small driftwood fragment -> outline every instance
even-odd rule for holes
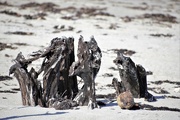
[[[98,72],[100,68],[101,62],[101,51],[97,44],[93,36],[89,42],[84,41],[82,35],[79,40],[77,56],[78,57],[78,61],[73,63],[71,66],[69,73],[70,76],[76,75],[82,78],[84,82],[84,85],[77,95],[74,99],[79,105],[88,105],[88,107],[92,109],[98,107],[97,104],[95,96],[95,79]]]
[[[120,83],[117,78],[113,78],[112,83],[114,87],[114,88],[116,91],[116,97],[121,93],[125,92],[126,91],[121,81]]]
[[[73,107],[79,106],[78,105],[76,101],[69,100],[71,99],[64,98],[58,97],[61,98],[57,100],[53,98],[49,100],[49,107],[52,107],[56,109],[57,110],[62,110],[71,109]]]
[[[117,95],[125,91],[127,91],[129,90],[132,94],[134,98],[142,98],[142,96],[146,100],[150,102],[152,101],[156,101],[155,97],[148,92],[147,90],[147,86],[146,71],[141,65],[135,65],[135,64],[131,59],[130,57],[125,57],[122,53],[118,53],[117,56],[117,57],[114,61],[114,62],[118,67],[121,80],[121,82],[117,82],[119,81],[115,78],[113,80],[113,84],[116,90]]]

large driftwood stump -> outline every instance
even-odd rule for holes
[[[79,40],[77,56],[78,57],[78,61],[73,63],[70,69],[69,75],[71,76],[76,75],[82,78],[84,82],[84,85],[80,91],[74,99],[80,105],[89,105],[87,106],[93,109],[93,108],[97,107],[97,104],[95,96],[95,78],[100,68],[101,62],[101,51],[97,44],[93,36],[89,42],[86,41],[84,42],[82,35]]]
[[[79,40],[78,51],[78,62],[73,62],[75,61],[74,50],[74,39],[70,37],[71,38],[54,38],[51,42],[50,46],[46,48],[42,51],[33,52],[30,58],[26,59],[21,53],[18,54],[14,65],[12,65],[9,71],[11,75],[13,72],[18,81],[21,91],[23,105],[39,105],[43,107],[53,107],[56,109],[69,109],[74,106],[81,105],[87,105],[91,108],[97,107],[95,95],[95,83],[94,81],[98,72],[100,68],[101,62],[101,57],[102,57],[100,48],[98,46],[93,36],[89,42],[84,42],[82,35]],[[28,65],[39,58],[43,58],[43,61],[41,65],[40,69],[36,70],[32,67],[28,72]],[[80,76],[84,81],[84,85],[83,87],[79,92],[77,82],[76,75]],[[41,73],[43,73],[42,81],[38,78]]]
[[[133,97],[138,98],[144,97],[147,101],[154,101],[156,100],[154,96],[150,94],[147,90],[147,86],[146,71],[141,65],[135,65],[135,64],[131,59],[130,57],[126,57],[121,53],[120,52],[117,54],[117,58],[114,61],[114,62],[118,67],[121,80],[121,82],[117,82],[119,81],[115,78],[113,80],[113,84],[116,90],[117,95],[118,94],[129,90],[132,93]]]
[[[63,37],[65,38],[56,38],[51,41],[51,45],[48,47],[43,51],[38,51],[31,54],[31,58],[27,59],[21,54],[23,53],[19,53],[17,57],[14,61],[15,61],[15,63],[10,69],[10,74],[14,73],[14,74],[18,81],[20,86],[22,97],[23,106],[24,105],[39,105],[45,107],[53,107],[57,109],[68,109],[76,105],[72,100],[76,95],[78,93],[78,89],[76,76],[69,76],[69,69],[71,65],[74,61],[75,60],[74,53],[74,39],[70,37],[71,38],[67,38]],[[27,68],[29,66],[27,65],[40,58],[44,58],[40,69],[35,71],[33,67],[29,72]],[[39,73],[40,75],[43,71],[43,84],[42,86],[40,82],[38,79]],[[31,98],[33,99],[33,103],[31,103]]]
[[[67,96],[67,99],[72,99],[77,94],[78,90],[77,85],[77,81],[75,76],[69,76],[69,70],[70,66],[74,61],[75,60],[74,55],[74,39],[72,38],[56,38],[52,40],[51,45],[47,50],[46,52],[46,56],[42,64],[42,66],[41,68],[44,72],[43,77],[43,98],[47,104],[48,107],[48,100],[52,98],[58,98],[59,95],[63,97]]]

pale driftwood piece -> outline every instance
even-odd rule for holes
[[[114,78],[113,82],[117,84],[114,84],[115,87],[117,92],[120,92],[124,90],[126,91],[130,90],[131,94],[132,92],[133,97],[138,98],[143,97],[148,101],[154,101],[156,100],[154,96],[150,94],[147,90],[147,85],[146,72],[144,68],[140,65],[138,65],[136,66],[134,62],[128,57],[123,56],[123,54],[118,52],[117,57],[114,61],[114,63],[118,66],[119,70],[120,77],[121,79],[121,83],[118,83]],[[120,88],[117,87],[119,86]]]
[[[98,46],[93,36],[89,42],[84,42],[82,35],[79,40],[78,46],[78,50],[77,54],[78,58],[78,61],[73,63],[70,68],[69,75],[71,76],[76,75],[82,78],[84,82],[84,85],[77,95],[74,99],[80,105],[88,105],[88,107],[92,109],[98,107],[97,104],[95,94],[95,78],[100,68],[101,62],[101,57],[102,57],[100,48]]]
[[[9,74],[10,74],[14,73],[14,75],[17,79],[21,90],[22,101],[23,105],[27,106],[25,105],[30,106],[32,104],[31,101],[30,93],[31,91],[30,83],[30,79],[27,69],[27,63],[24,63],[25,58],[24,57],[21,52],[17,55],[17,56],[15,60],[16,63],[12,66],[11,66]]]

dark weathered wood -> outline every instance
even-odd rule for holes
[[[61,38],[55,38],[51,41],[51,45],[43,50],[45,51],[40,51],[34,52],[32,53],[30,58],[26,59],[24,57],[20,52],[15,60],[15,64],[10,68],[10,74],[14,73],[14,74],[18,81],[20,86],[22,97],[23,105],[33,105],[31,102],[31,98],[33,99],[34,103],[34,105],[39,105],[44,107],[48,107],[52,105],[57,109],[66,109],[67,106],[62,107],[61,104],[54,104],[60,102],[61,102],[69,104],[69,103],[73,102],[72,100],[76,95],[78,92],[78,88],[76,76],[69,76],[69,69],[71,65],[74,61],[75,60],[74,53],[74,40],[72,37],[68,38],[65,37]],[[36,71],[33,67],[29,72],[27,69],[28,65],[39,58],[44,58],[40,69]],[[43,87],[41,87],[41,83],[38,79],[39,73],[40,75],[43,71]],[[59,101],[61,100],[65,98],[69,100],[63,101]],[[31,95],[32,92],[32,97]]]
[[[77,105],[77,103],[80,105],[87,105],[91,108],[97,107],[97,104],[95,95],[95,79],[98,72],[100,68],[101,62],[101,51],[97,44],[97,43],[93,36],[88,42],[84,42],[82,35],[79,40],[78,49],[78,62],[73,62],[75,61],[74,50],[74,39],[65,37],[61,38],[54,38],[51,42],[50,46],[43,51],[38,51],[31,54],[30,58],[26,59],[20,52],[15,60],[16,63],[10,68],[10,74],[14,73],[15,76],[19,82],[22,96],[23,105],[39,105],[43,107],[53,107],[56,109],[68,109],[72,107]],[[39,58],[44,58],[41,66],[39,70],[36,70],[32,67],[28,72],[28,65]],[[82,89],[78,92],[78,87],[77,82],[76,75],[80,76],[84,81],[84,85]],[[38,79],[38,77],[43,71],[43,86]],[[33,101],[33,103],[30,102]]]
[[[144,67],[143,66],[138,64],[137,66],[136,64],[138,79],[139,81],[140,95],[141,98],[145,98],[145,100],[148,100],[146,101],[150,102],[156,101],[156,98],[151,94],[147,91],[147,74],[145,73],[147,73]]]
[[[36,69],[32,68],[31,69],[29,72],[31,84],[32,90],[32,96],[34,104],[34,106],[41,105],[39,106],[44,107],[45,106],[45,102],[42,97],[42,92],[43,94],[41,85],[40,81],[37,80],[38,76],[38,73],[34,70]]]
[[[156,100],[154,96],[150,94],[147,90],[147,81],[146,70],[140,65],[135,65],[135,64],[131,59],[130,57],[125,57],[122,53],[118,53],[117,56],[117,57],[114,61],[114,63],[118,66],[119,70],[120,78],[121,78],[121,82],[117,82],[119,81],[115,78],[113,80],[113,84],[115,88],[117,93],[121,93],[125,91],[123,90],[128,91],[128,90],[132,93],[133,97],[138,98],[142,97],[146,99],[148,101],[154,101]]]
[[[117,78],[113,78],[112,83],[116,91],[116,97],[121,93],[122,93],[126,91],[121,81],[120,83]]]
[[[95,96],[95,78],[100,68],[101,62],[101,51],[97,44],[93,36],[89,42],[84,41],[82,35],[79,40],[78,47],[77,58],[78,56],[78,61],[73,63],[70,69],[69,74],[71,76],[76,75],[82,78],[84,82],[84,85],[77,95],[74,99],[80,105],[88,105],[88,107],[92,109],[98,106],[97,105],[97,104]]]
[[[77,94],[78,90],[76,77],[74,76],[69,76],[69,70],[70,66],[74,61],[74,39],[72,38],[67,39],[67,38],[56,38],[51,41],[53,41],[50,47],[56,50],[54,51],[50,50],[47,60],[42,64],[44,67],[43,88],[43,97],[46,102],[47,103],[50,98],[55,97],[58,95],[56,94],[64,95],[61,97],[67,96],[68,99],[72,98]]]
[[[147,79],[146,75],[146,71],[143,66],[142,66],[138,64],[137,66],[136,64],[137,72],[138,79],[140,91],[140,97],[145,97],[145,93],[147,92],[147,81],[146,77]]]
[[[115,65],[116,63],[119,69],[119,72],[122,83],[126,91],[129,90],[130,90],[134,97],[136,98],[140,97],[140,93],[139,84],[137,73],[136,67],[134,62],[128,57],[123,56],[123,54],[119,52],[117,55],[117,57],[114,61]]]

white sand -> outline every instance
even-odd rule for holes
[[[103,53],[101,69],[96,79],[97,87],[97,94],[103,94],[114,93],[115,90],[106,86],[107,84],[111,84],[112,78],[115,77],[119,79],[119,73],[108,68],[112,67],[116,67],[113,61],[116,57],[115,53],[107,50],[114,49],[124,49],[133,50],[137,53],[131,56],[132,60],[137,64],[144,65],[145,69],[153,72],[153,75],[148,76],[148,88],[160,88],[169,92],[171,94],[165,94],[168,96],[175,96],[180,97],[180,86],[174,84],[164,83],[160,85],[153,84],[149,81],[167,80],[172,81],[180,81],[180,24],[176,23],[162,22],[158,23],[157,21],[149,19],[136,19],[129,22],[124,22],[120,17],[128,16],[133,17],[147,13],[156,13],[169,14],[177,17],[177,21],[180,22],[180,0],[153,0],[149,1],[141,0],[136,1],[132,0],[125,1],[121,0],[90,0],[92,1],[84,0],[61,0],[61,2],[57,1],[52,1],[62,7],[73,6],[78,8],[83,7],[92,7],[107,8],[106,12],[115,15],[115,17],[102,16],[86,17],[75,20],[65,20],[60,18],[69,13],[65,11],[59,14],[48,13],[48,16],[45,16],[46,20],[26,20],[22,17],[16,17],[4,14],[0,14],[0,42],[11,44],[19,42],[20,43],[27,43],[29,46],[22,46],[12,45],[19,48],[14,50],[10,49],[7,49],[0,51],[0,75],[8,75],[9,71],[9,67],[13,64],[12,61],[20,51],[26,56],[32,52],[44,48],[41,46],[47,46],[53,38],[64,36],[73,36],[75,39],[76,50],[79,36],[83,34],[85,40],[89,40],[90,36],[93,35],[97,41]],[[30,107],[22,107],[20,91],[16,94],[8,93],[0,93],[0,119],[30,119],[28,120],[37,119],[42,119],[53,120],[57,119],[84,120],[91,120],[100,119],[105,120],[130,119],[145,120],[143,119],[154,120],[154,119],[161,120],[180,120],[180,112],[163,111],[137,110],[136,111],[130,110],[123,110],[118,107],[116,102],[108,104],[100,109],[88,110],[86,106],[74,108],[74,110],[56,110],[52,108]],[[141,99],[135,99],[135,101],[144,104],[148,104],[159,107],[162,106],[173,108],[180,108],[180,99],[167,98],[163,98],[164,94],[157,94],[152,91],[149,91],[157,98],[156,102],[149,103]],[[24,0],[20,3],[19,0],[12,0],[7,3],[17,5],[12,7],[4,6],[0,6],[0,11],[9,10],[23,14],[34,14],[38,12],[32,8],[20,10],[17,6],[30,1],[28,0]],[[9,90],[19,87],[17,80],[13,77],[13,80],[5,81],[0,81],[0,90]],[[58,33],[52,33],[54,25],[60,25],[71,26],[75,28],[73,31],[66,31]],[[3,34],[10,31],[23,31],[35,33],[35,35],[28,36]],[[174,35],[171,37],[154,37],[149,35],[151,34],[169,34]],[[146,7],[146,3],[148,7],[146,10],[132,9],[128,7]],[[111,24],[116,24],[118,27],[114,30],[109,28]],[[102,77],[106,73],[112,73],[113,77]],[[40,65],[40,61],[32,64],[37,67]],[[39,2],[46,2],[49,0],[39,0]],[[81,29],[82,33],[75,33]],[[5,57],[5,53],[11,56],[9,57]],[[103,29],[99,29],[96,25],[100,26]],[[0,2],[4,2],[6,0],[0,0]]]

